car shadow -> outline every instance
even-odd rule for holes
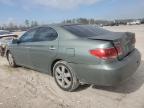
[[[84,85],[80,85],[75,91],[76,92],[78,92],[86,89],[92,86],[89,84],[82,84]]]
[[[77,91],[85,90],[86,89],[90,87],[92,87],[92,89],[102,90],[111,92],[122,93],[128,94],[136,91],[141,88],[141,87],[144,83],[144,61],[142,61],[140,66],[135,74],[130,78],[126,81],[121,84],[118,85],[113,87],[104,86],[90,85],[84,85],[79,87]]]

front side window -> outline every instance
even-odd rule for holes
[[[51,41],[55,40],[58,36],[57,32],[53,29],[48,27],[42,27],[38,29],[35,35],[33,40],[34,42],[43,41]]]
[[[36,30],[31,30],[27,32],[20,38],[20,42],[32,42],[33,40],[33,38],[36,32]]]

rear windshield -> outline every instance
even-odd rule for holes
[[[97,26],[85,25],[69,25],[67,26],[63,26],[63,28],[75,35],[79,37],[85,37],[83,38],[88,37],[92,37],[104,34],[108,33],[110,31],[101,28],[95,27]]]

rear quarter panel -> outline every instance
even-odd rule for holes
[[[91,55],[89,52],[91,49],[104,48],[110,47],[114,46],[110,43],[110,41],[94,40],[87,39],[83,39],[79,38],[68,32],[62,29],[57,30],[59,33],[60,38],[59,39],[59,47],[57,59],[58,58],[62,59],[68,62],[84,64],[98,64],[102,62],[103,61]]]

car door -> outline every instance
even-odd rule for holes
[[[31,63],[29,53],[28,53],[30,46],[29,45],[32,41],[34,35],[36,31],[37,30],[31,30],[29,31],[25,33],[23,33],[25,34],[21,36],[18,43],[17,44],[13,44],[13,45],[12,49],[13,47],[12,53],[14,57],[17,64],[20,65],[28,67],[31,67]]]
[[[52,28],[48,27],[41,27],[37,29],[37,31],[34,36],[33,42],[32,42],[29,50],[29,54],[32,62],[33,68],[42,72],[46,73],[50,72],[48,71],[50,64],[51,66],[51,63],[54,59],[57,53],[58,45],[58,35],[56,31]]]

